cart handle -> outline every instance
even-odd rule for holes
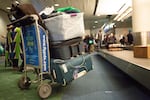
[[[19,23],[28,18],[33,18],[33,21],[37,21],[39,19],[37,15],[33,14],[31,15],[27,15],[15,21],[10,24],[6,25],[9,26]]]

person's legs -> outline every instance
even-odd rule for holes
[[[18,59],[12,59],[12,65],[15,70],[18,70]]]
[[[20,73],[21,72],[23,72],[24,68],[24,62],[23,60],[19,68]]]

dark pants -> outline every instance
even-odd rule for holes
[[[18,69],[18,59],[11,59],[11,63],[14,69]]]
[[[18,59],[14,59],[10,60],[12,61],[12,66],[14,67],[18,67]]]

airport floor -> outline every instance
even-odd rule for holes
[[[150,92],[128,76],[114,66],[110,63],[98,55],[94,55],[93,54],[92,59],[94,66],[94,70],[91,71],[84,76],[74,81],[65,87],[57,87],[53,88],[53,92],[51,96],[47,99],[44,100],[150,100]],[[20,90],[17,85],[18,80],[22,75],[24,73],[22,73],[12,70],[12,68],[5,68],[4,65],[4,60],[2,57],[0,60],[0,100],[42,100],[38,97],[37,92],[37,90],[38,84],[31,84],[30,88],[27,90]],[[32,77],[34,75],[31,71],[28,75]]]

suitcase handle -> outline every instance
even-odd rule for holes
[[[72,69],[84,68],[87,72],[88,70],[86,66],[74,66],[76,67],[71,66]]]
[[[82,56],[82,63],[78,65],[73,66],[75,65],[72,65],[69,61],[68,64],[72,67],[70,68],[75,68],[76,70],[77,67],[74,66],[79,66],[78,68],[80,68],[84,67],[85,68],[85,70],[87,70],[85,66],[84,66],[85,60],[84,56]]]
[[[65,63],[65,61],[60,59],[56,59],[52,62],[59,64],[61,64]]]
[[[80,43],[75,43],[73,44],[69,45],[72,47],[78,45]]]

